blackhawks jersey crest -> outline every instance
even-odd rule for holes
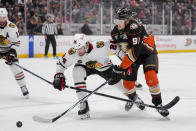
[[[6,39],[7,38],[1,35],[0,36],[0,45],[8,45],[9,43],[10,42]]]
[[[104,45],[104,41],[98,41],[97,44],[97,48],[102,48]]]
[[[68,50],[68,54],[71,55],[75,53],[75,49],[73,48],[71,48]]]

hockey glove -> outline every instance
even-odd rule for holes
[[[116,65],[114,65],[113,67],[112,76],[111,74],[112,81],[108,84],[111,85],[116,84],[122,77],[124,72],[124,71],[125,70],[120,67]]]
[[[57,73],[56,75],[55,73],[53,84],[54,88],[60,90],[60,91],[64,90],[66,82],[65,81],[65,77],[63,73]]]
[[[6,62],[5,63],[9,65],[12,65],[13,62],[17,62],[18,61],[17,54],[15,49],[11,49],[10,51],[6,53]]]
[[[115,65],[113,67],[113,72],[117,74],[122,75],[125,70],[120,67],[121,66]]]

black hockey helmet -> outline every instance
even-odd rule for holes
[[[130,19],[128,18],[132,18],[138,14],[136,12],[132,12],[130,8],[124,7],[122,8],[117,10],[114,16],[114,19],[125,20]]]

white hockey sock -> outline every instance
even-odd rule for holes
[[[26,86],[25,77],[23,72],[22,69],[21,69],[15,65],[10,65],[10,68],[15,77],[16,80],[20,88],[21,87]]]
[[[76,94],[77,92],[77,96],[79,100],[83,98],[87,95],[87,93],[82,91],[77,91]],[[86,89],[85,87],[84,89]]]

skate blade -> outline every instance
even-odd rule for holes
[[[25,99],[29,99],[30,98],[28,93],[27,95],[23,96]]]
[[[169,116],[167,116],[163,118],[167,119],[165,120],[171,120]]]
[[[125,111],[127,111],[128,112],[133,106],[134,105],[130,106],[125,106]]]
[[[89,113],[85,113],[87,114],[80,115],[80,117],[82,120],[89,119],[90,118],[90,114]]]

